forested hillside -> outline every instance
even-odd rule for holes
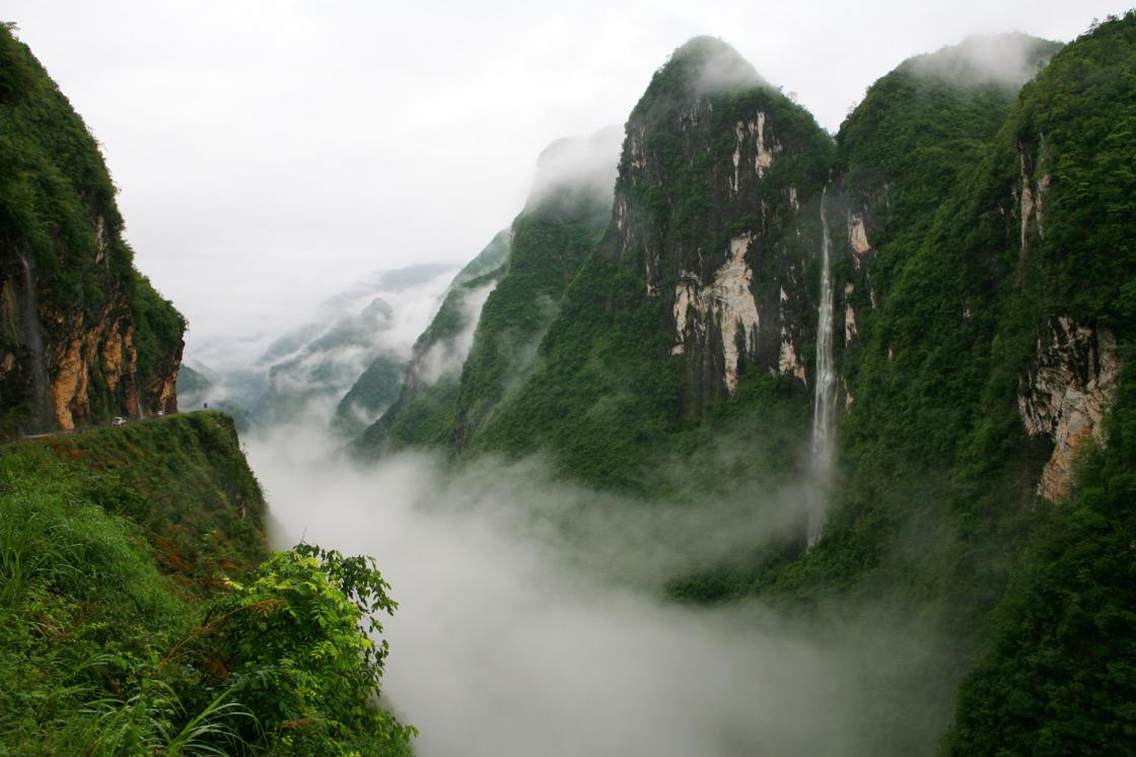
[[[371,616],[370,632],[382,631],[375,614],[394,610],[385,585],[372,563],[302,545],[291,551],[269,554],[264,534],[265,502],[240,450],[232,421],[217,413],[191,413],[106,429],[9,444],[0,448],[0,670],[0,752],[15,754],[308,754],[355,753],[408,754],[411,731],[370,703],[377,690],[387,647],[373,645],[359,628]]]
[[[94,138],[32,54],[6,27],[0,28],[0,316],[0,434],[8,438],[21,431],[66,429],[119,415],[132,416],[176,410],[175,382],[182,351],[185,320],[133,266],[133,252],[122,237],[123,221],[114,202],[115,190]]]

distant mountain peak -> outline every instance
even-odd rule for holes
[[[696,96],[711,95],[730,90],[747,89],[757,86],[769,86],[767,82],[745,58],[732,46],[719,38],[708,36],[696,36],[677,48],[659,72],[664,82],[669,83],[672,78],[677,79],[686,85],[687,92]]]

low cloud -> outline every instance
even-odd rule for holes
[[[460,332],[449,339],[441,340],[431,345],[415,365],[415,380],[427,385],[436,383],[441,377],[448,374],[459,375],[465,360],[472,348],[475,333],[482,308],[496,285],[496,281],[483,286],[461,291],[459,307],[462,325]]]
[[[705,49],[701,53],[706,56],[694,85],[696,91],[700,94],[716,94],[722,92],[747,88],[757,85],[768,85],[766,81],[759,75],[752,64],[739,55],[737,51],[724,42],[706,37],[699,37],[689,42],[675,54],[680,54],[686,47],[699,46]]]
[[[711,609],[679,606],[662,600],[658,589],[667,577],[778,532],[795,497],[783,490],[750,490],[747,509],[742,496],[687,509],[638,503],[553,480],[538,459],[509,464],[487,461],[457,471],[433,456],[401,455],[364,471],[338,461],[327,441],[311,431],[293,429],[249,441],[250,456],[270,499],[276,545],[286,547],[302,539],[346,551],[375,555],[401,607],[386,624],[391,651],[383,693],[393,708],[422,731],[416,747],[420,755],[790,755],[906,754],[930,751],[946,723],[955,679],[940,663],[950,658],[935,623],[915,613],[898,617],[869,602],[819,608],[807,623],[752,601]]]
[[[602,202],[610,203],[615,182],[620,151],[623,139],[623,129],[617,126],[610,126],[584,137],[569,137],[554,141],[540,154],[527,205],[531,207],[559,194],[566,194],[571,198],[581,193],[591,196]]]
[[[971,35],[957,45],[946,47],[934,53],[915,57],[909,63],[912,70],[921,74],[961,80],[971,84],[998,84],[1011,87],[1020,87],[1035,76],[1057,48],[1056,44],[1045,42],[1029,35],[1015,34]]]

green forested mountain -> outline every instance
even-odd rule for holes
[[[239,447],[232,421],[217,413],[196,413],[4,445],[0,452],[0,675],[0,753],[27,755],[258,754],[409,753],[410,731],[368,702],[376,692],[386,647],[373,647],[358,630],[365,613],[393,610],[380,577],[367,562],[306,546],[271,555],[265,545],[265,502]]]
[[[1066,47],[1020,35],[980,38],[905,62],[875,83],[833,139],[722,42],[700,37],[678,49],[654,77],[627,124],[610,219],[558,296],[518,277],[515,287],[554,297],[539,346],[512,372],[508,351],[483,349],[493,334],[529,323],[530,312],[486,309],[462,376],[459,412],[428,438],[466,458],[491,450],[514,457],[543,452],[563,476],[600,487],[696,504],[757,477],[764,487],[800,474],[807,453],[817,333],[819,262],[826,237],[831,238],[839,405],[835,479],[824,536],[806,551],[802,535],[670,583],[674,597],[704,603],[751,595],[806,616],[836,601],[871,602],[883,623],[916,618],[953,640],[935,660],[898,661],[853,752],[990,754],[1128,753],[1136,749],[1132,663],[1136,615],[1131,548],[1135,534],[1129,356],[1136,311],[1136,14],[1102,22]],[[533,246],[556,260],[553,237]],[[494,378],[520,372],[506,388]]]
[[[0,434],[8,438],[18,431],[65,429],[117,415],[133,416],[177,409],[174,385],[181,356],[185,320],[132,266],[133,253],[122,237],[123,223],[114,202],[115,191],[93,136],[30,52],[6,26],[0,29],[0,301]]]
[[[512,393],[467,444],[473,449],[521,454],[537,448],[553,449],[561,469],[595,484],[657,493],[662,485],[655,471],[668,453],[693,454],[706,440],[701,433],[718,424],[721,432],[745,434],[750,417],[778,418],[765,449],[772,468],[791,474],[793,453],[788,439],[806,440],[808,396],[804,389],[805,367],[811,347],[809,319],[815,319],[814,259],[821,232],[819,201],[833,145],[809,114],[766,83],[728,45],[700,37],[681,47],[655,75],[627,124],[612,213],[605,234],[569,286],[543,342],[531,377]],[[701,469],[709,481],[721,472]]]

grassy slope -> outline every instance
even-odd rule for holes
[[[15,443],[0,448],[0,579],[0,673],[7,683],[0,694],[0,749],[20,754],[61,754],[81,752],[84,744],[95,744],[107,722],[98,719],[108,711],[96,702],[103,699],[126,700],[166,673],[159,659],[197,624],[202,605],[224,575],[242,576],[268,555],[261,528],[265,506],[258,486],[243,459],[230,421],[218,413],[200,413]]]
[[[351,748],[379,754],[408,754],[410,733],[382,710],[370,707],[385,651],[362,639],[351,580],[381,591],[361,563],[288,552],[270,557],[263,538],[264,500],[241,452],[231,419],[210,411],[132,423],[126,426],[29,440],[0,447],[0,677],[0,754],[193,754],[208,746],[240,754],[329,753]]]

